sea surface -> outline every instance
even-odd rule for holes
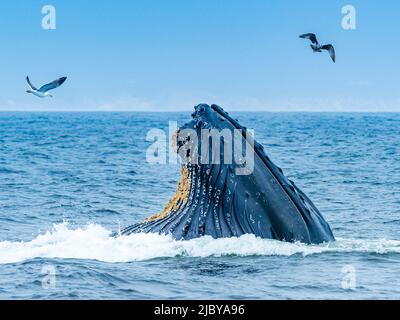
[[[175,191],[179,177],[179,163],[153,164],[146,162],[146,152],[152,142],[145,139],[150,129],[159,128],[168,133],[169,120],[182,124],[191,118],[190,111],[179,113],[0,113],[0,299],[400,299],[400,114],[344,113],[235,113],[241,124],[255,130],[256,139],[264,145],[267,153],[277,165],[307,193],[330,224],[337,239],[335,243],[312,245],[265,240],[249,235],[238,238],[216,240],[208,237],[185,241],[175,241],[168,236],[145,234],[112,237],[112,233],[162,210]]]

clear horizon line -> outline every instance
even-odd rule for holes
[[[106,110],[0,110],[0,113],[111,113],[109,114],[116,113],[175,113],[192,112],[192,109],[188,109],[186,110],[164,110],[166,111],[158,110],[151,111],[133,110],[112,110],[114,111]],[[282,110],[271,111],[265,110],[228,110],[228,112],[249,113],[357,113],[361,114],[365,113],[384,114],[395,114],[400,113],[400,111],[371,111],[349,110],[334,111],[318,110],[313,111],[301,110],[292,110],[294,111]]]

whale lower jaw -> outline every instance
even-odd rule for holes
[[[183,165],[182,172],[182,177],[176,193],[162,212],[149,218],[142,222],[122,230],[122,234],[127,235],[140,232],[149,233],[171,234],[175,239],[189,239],[205,236],[211,236],[215,238],[232,237],[238,237],[244,234],[253,234],[262,238],[293,242],[298,241],[306,243],[318,243],[334,241],[334,237],[329,226],[313,203],[292,181],[288,180],[281,169],[275,165],[265,153],[262,146],[258,143],[247,133],[247,129],[243,127],[220,107],[215,105],[210,106],[202,104],[195,107],[196,112],[192,115],[193,120],[181,128],[186,129],[191,128],[196,129],[241,130],[244,144],[251,145],[254,158],[253,170],[248,174],[237,174],[237,169],[243,165],[233,162],[229,164],[200,164],[188,162]]]

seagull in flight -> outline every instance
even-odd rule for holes
[[[64,83],[66,81],[67,77],[62,77],[50,83],[46,84],[42,86],[38,89],[32,84],[28,76],[27,75],[26,80],[31,88],[32,89],[25,92],[30,93],[38,97],[43,98],[50,97],[54,97],[48,92],[58,87]]]
[[[301,38],[310,40],[312,44],[311,43],[311,48],[312,48],[314,52],[322,52],[322,50],[326,50],[328,51],[330,56],[334,63],[336,60],[335,50],[334,47],[330,44],[324,45],[320,45],[315,34],[311,33],[307,33],[299,36]]]

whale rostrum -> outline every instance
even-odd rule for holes
[[[251,131],[242,126],[219,106],[201,104],[196,106],[190,122],[179,128],[176,137],[176,150],[182,160],[181,180],[175,194],[161,213],[151,216],[144,221],[121,230],[123,235],[142,232],[149,233],[171,234],[177,240],[186,240],[203,236],[210,236],[215,238],[238,237],[244,234],[253,234],[258,237],[290,242],[317,243],[335,241],[330,227],[312,201],[291,181],[286,177],[281,169],[274,164],[264,151],[263,146],[256,142]]]

